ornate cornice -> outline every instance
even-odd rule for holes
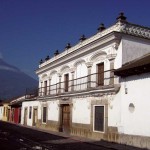
[[[74,46],[70,48],[65,50],[65,51],[58,55],[50,59],[39,65],[39,70],[38,68],[36,72],[37,74],[41,73],[49,68],[51,68],[50,66],[54,66],[54,62],[56,64],[57,61],[59,61],[59,64],[66,60],[67,59],[71,58],[72,56],[76,56],[76,52],[78,55],[78,56],[83,54],[83,53],[87,52],[96,47],[105,43],[106,43],[115,38],[116,37],[111,37],[110,35],[108,39],[107,35],[114,32],[123,33],[130,35],[136,36],[148,39],[150,39],[150,28],[145,27],[133,24],[126,22],[117,22],[116,24],[106,29],[101,32],[99,32],[93,36],[81,42],[80,42]],[[117,42],[115,46],[116,50],[118,47],[118,43]],[[46,66],[50,65],[49,67]],[[121,40],[121,37],[120,38]]]
[[[150,39],[150,28],[145,27],[133,24],[129,23],[128,23],[124,24],[124,25],[120,32],[126,33],[127,34],[136,36],[148,39]]]
[[[117,85],[103,86],[103,88],[97,87],[99,88],[93,88],[88,90],[78,91],[70,92],[66,93],[62,93],[55,95],[40,96],[39,95],[38,100],[54,100],[52,99],[61,100],[67,100],[71,98],[78,98],[93,97],[100,97],[105,95],[109,95],[116,94],[119,90],[120,86],[118,83]]]

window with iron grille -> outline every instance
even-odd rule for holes
[[[32,107],[30,105],[29,112],[29,119],[31,119],[32,111]]]
[[[46,123],[46,120],[47,116],[46,118],[47,114],[47,107],[43,107],[43,115],[42,119],[43,123]]]
[[[104,106],[95,106],[94,109],[95,107],[94,112],[94,131],[99,131],[103,132],[104,130]]]

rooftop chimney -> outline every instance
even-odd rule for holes
[[[71,44],[69,43],[68,42],[65,48],[66,49],[67,49],[71,48]]]
[[[98,32],[104,31],[102,30],[106,29],[103,23],[101,23],[99,28],[98,29],[97,28]]]
[[[80,40],[81,43],[83,41],[86,40],[86,38],[84,34],[80,37],[79,41]]]
[[[48,55],[45,59],[46,61],[50,59],[50,57]]]
[[[60,53],[59,52],[57,49],[54,54],[54,56],[56,56]]]
[[[116,19],[118,22],[126,22],[127,17],[125,17],[123,12],[122,11]]]
[[[43,62],[42,58],[39,63],[42,64]]]

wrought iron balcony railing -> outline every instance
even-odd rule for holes
[[[74,79],[72,80],[60,82],[57,83],[49,86],[41,87],[39,89],[39,96],[52,95],[58,95],[64,93],[74,92],[81,91],[85,90],[96,89],[100,87],[107,86],[115,84],[114,83],[115,76],[114,75],[113,70],[109,70],[109,71],[102,72],[101,74],[96,73],[92,74],[79,78]]]

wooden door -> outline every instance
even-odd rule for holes
[[[24,113],[24,125],[27,125],[27,108],[25,108]]]
[[[65,74],[64,77],[64,86],[65,92],[68,92],[69,84],[69,74]]]
[[[63,114],[62,118],[63,128],[63,132],[65,132],[67,134],[71,133],[70,132],[70,107],[67,103],[66,105],[63,105],[62,110],[62,114]]]
[[[33,111],[33,126],[36,126],[37,122],[38,116],[37,108],[34,108]]]
[[[98,86],[103,86],[104,84],[104,63],[101,63],[97,65],[97,76],[98,74],[97,79]]]

